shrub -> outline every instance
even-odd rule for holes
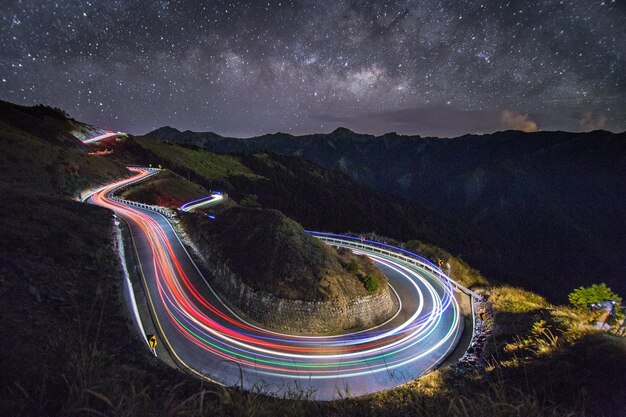
[[[374,293],[379,290],[380,284],[379,279],[375,277],[368,274],[369,275],[362,276],[364,277],[360,280],[362,281],[364,286],[369,293]]]
[[[612,291],[604,282],[600,284],[594,284],[589,287],[580,287],[571,292],[568,296],[569,302],[576,307],[585,308],[591,303],[594,303],[602,301],[613,300],[619,305],[622,301],[621,297]]]

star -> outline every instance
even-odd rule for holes
[[[84,2],[26,0],[5,5],[0,13],[5,30],[0,31],[0,98],[25,104],[45,103],[65,109],[75,118],[106,128],[142,134],[164,124],[237,136],[249,136],[271,132],[310,133],[343,126],[365,133],[380,134],[390,131],[408,134],[452,136],[474,131],[486,132],[504,129],[502,114],[524,115],[542,130],[580,130],[584,119],[602,120],[602,129],[626,131],[626,58],[625,9],[613,1],[591,2],[560,2],[551,0],[459,3],[396,1],[349,2],[345,1],[214,1],[201,4],[186,0],[171,1],[121,0],[113,7],[105,2]],[[452,116],[473,123],[446,123]],[[432,123],[421,123],[426,114]]]

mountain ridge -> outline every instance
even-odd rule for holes
[[[386,193],[425,204],[444,218],[457,218],[484,232],[509,262],[499,267],[487,259],[469,259],[489,276],[501,276],[506,280],[546,295],[553,300],[564,301],[566,284],[583,285],[592,280],[604,280],[621,291],[626,290],[620,277],[626,275],[626,262],[618,255],[626,251],[626,216],[620,206],[620,196],[626,196],[626,186],[618,179],[626,177],[626,133],[613,133],[601,130],[580,133],[557,131],[528,133],[510,130],[484,135],[466,135],[454,138],[437,138],[388,134],[377,136],[358,134],[343,127],[330,133],[296,136],[278,133],[245,139],[209,136],[197,132],[182,134],[159,132],[147,135],[159,140],[200,147],[212,152],[226,154],[249,154],[262,151],[297,157],[345,174],[357,182]]]
[[[216,133],[212,131],[196,131],[188,129],[183,130],[166,125],[138,136],[147,136],[161,138],[164,133],[181,133],[199,135],[211,135],[223,139],[246,140],[270,137],[279,135],[288,136],[295,138],[302,138],[314,136],[322,136],[344,134],[378,139],[387,137],[448,140],[461,139],[472,137],[479,138],[503,134],[516,133],[533,136],[533,135],[556,134],[582,135],[596,133],[615,135],[625,134],[626,131],[620,132],[614,132],[603,129],[597,129],[590,131],[572,131],[556,130],[552,131],[546,130],[541,130],[534,132],[525,132],[520,130],[510,129],[501,130],[490,133],[467,133],[462,135],[449,137],[431,136],[424,136],[417,134],[400,134],[394,131],[391,131],[378,135],[356,132],[344,126],[339,126],[332,131],[327,133],[311,133],[296,135],[289,133],[279,131],[275,132],[269,132],[257,135],[246,137],[233,137]]]

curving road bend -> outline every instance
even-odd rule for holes
[[[416,378],[442,362],[456,345],[463,330],[463,322],[449,282],[400,259],[361,247],[359,252],[373,259],[386,276],[399,298],[401,307],[397,315],[383,325],[361,332],[332,336],[300,336],[283,334],[256,327],[238,316],[223,303],[194,263],[166,217],[154,211],[131,206],[111,199],[113,192],[119,188],[151,176],[154,171],[146,168],[129,168],[137,173],[133,177],[103,187],[87,197],[88,202],[110,209],[127,222],[130,229],[144,287],[159,339],[181,368],[199,377],[226,385],[237,386],[277,396],[289,396],[304,390],[311,399],[329,400],[347,396],[359,396],[387,390]]]

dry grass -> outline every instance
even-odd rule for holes
[[[464,261],[460,258],[456,257],[439,247],[415,240],[406,243],[406,248],[428,258],[437,263],[439,259],[450,265],[450,276],[463,285],[469,288],[476,286],[483,286],[488,285],[488,281],[484,278],[478,270],[472,268]]]
[[[526,313],[532,311],[550,307],[549,303],[541,296],[531,292],[518,288],[505,286],[491,288],[489,291],[489,300],[495,310],[499,312],[514,313]]]

